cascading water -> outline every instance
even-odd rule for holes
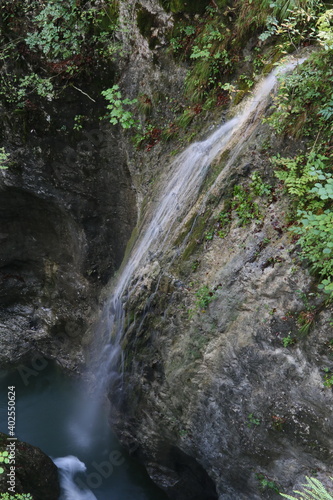
[[[80,410],[81,417],[75,416],[75,428],[79,439],[83,447],[87,447],[94,438],[92,431],[94,420],[98,414],[102,398],[109,392],[116,394],[117,390],[121,390],[122,364],[122,354],[121,343],[124,325],[124,311],[123,302],[131,295],[130,284],[137,271],[151,261],[158,257],[164,252],[169,241],[169,235],[176,221],[182,219],[196,199],[211,162],[227,148],[231,148],[248,137],[252,128],[249,124],[253,124],[259,120],[277,81],[277,76],[293,69],[305,59],[293,61],[275,70],[259,84],[241,112],[222,125],[205,140],[191,145],[173,161],[159,189],[160,197],[158,204],[150,209],[151,218],[143,223],[141,232],[126,263],[122,269],[112,295],[104,308],[103,317],[103,329],[108,335],[98,362],[99,366],[95,376],[97,383],[94,393],[94,402],[89,401],[89,406]],[[72,476],[63,470],[62,486],[64,493]],[[88,493],[85,491],[76,498],[84,499]],[[73,463],[73,457],[67,457],[66,467],[68,462]]]
[[[75,483],[74,478],[77,473],[86,471],[86,467],[84,463],[80,461],[77,457],[70,456],[59,458],[54,460],[54,462],[60,470],[60,480],[62,487],[62,500],[97,500],[94,494],[87,488],[81,488]]]

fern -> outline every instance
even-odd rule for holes
[[[327,102],[325,107],[318,112],[323,118],[325,121],[329,121],[333,116],[333,99],[332,99],[328,102]],[[333,43],[332,44],[333,46]]]
[[[272,163],[275,167],[281,167],[275,173],[276,177],[284,182],[285,187],[290,195],[297,199],[298,206],[302,208],[306,204],[310,208],[320,208],[323,206],[312,193],[318,194],[314,186],[324,188],[318,183],[315,184],[315,181],[328,179],[323,172],[326,167],[327,157],[312,151],[307,157],[300,155],[293,158],[281,158],[279,155],[271,159]],[[314,198],[316,201],[311,203]]]
[[[324,486],[318,479],[306,477],[307,483],[303,485],[304,492],[296,490],[294,492],[301,496],[296,497],[289,495],[280,493],[281,496],[290,500],[333,500],[333,496],[328,492]]]

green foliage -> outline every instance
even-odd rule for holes
[[[40,50],[50,59],[66,59],[80,53],[84,34],[87,30],[88,19],[80,15],[76,0],[67,0],[63,3],[58,0],[49,0],[46,5],[34,19],[36,31],[29,33],[26,38],[27,45],[32,49],[36,48]]]
[[[317,175],[318,180],[321,180],[326,182],[324,183],[315,183],[315,184],[311,191],[313,193],[317,196],[322,200],[325,201],[329,199],[333,199],[333,180],[332,175],[331,173],[327,173],[320,170],[318,170],[314,173]],[[324,157],[326,160],[328,159]]]
[[[309,332],[310,328],[314,322],[316,314],[315,308],[313,305],[312,308],[313,310],[309,309],[305,311],[301,311],[297,319],[297,323],[299,326],[299,333],[303,335],[307,334]]]
[[[10,460],[9,461],[9,457],[8,459],[9,453],[6,451],[2,451],[4,452],[0,452],[0,463],[8,464]],[[0,474],[4,473],[4,469],[0,466]]]
[[[263,41],[270,36],[277,35],[277,40],[281,40],[281,45],[285,44],[291,46],[294,42],[298,43],[297,39],[293,40],[292,36],[296,37],[305,36],[307,31],[315,26],[316,16],[317,12],[323,8],[323,2],[319,0],[250,0],[247,2],[240,2],[240,10],[237,17],[236,26],[236,32],[235,36],[245,38],[248,33],[266,28],[265,34],[262,38]],[[297,34],[296,30],[301,32]]]
[[[324,172],[328,161],[327,157],[315,151],[311,151],[309,155],[298,155],[293,158],[282,158],[278,155],[271,159],[273,166],[280,168],[274,172],[277,178],[283,181],[288,192],[293,198],[297,200],[297,204],[302,208],[306,204],[308,208],[321,209],[325,204],[318,200],[316,190],[323,189],[322,185],[315,181],[326,179]]]
[[[235,91],[234,86],[226,82],[244,57],[241,49],[250,37],[259,37],[267,22],[266,32],[262,33],[255,53],[244,58],[253,65],[238,77],[236,95],[233,101],[238,103],[244,95],[254,84],[256,75],[270,67],[282,54],[318,41],[318,21],[325,9],[324,1],[318,0],[250,0],[231,4],[217,1],[207,7],[205,13],[200,17],[177,17],[170,39],[170,44],[175,57],[185,59],[189,67],[185,83],[185,103],[183,115],[179,118],[181,127],[186,128],[192,121],[191,105],[200,104],[205,111],[218,104],[228,105],[231,92]],[[290,106],[285,105],[284,96],[281,95],[281,106],[270,119],[278,131],[289,131],[294,122],[305,118],[304,109],[298,113],[295,108],[291,114]],[[330,121],[333,111],[332,92],[323,88],[327,84],[320,82],[320,95],[323,102],[321,115],[316,111],[315,115],[318,122]],[[270,53],[264,50],[261,41],[273,36],[276,42]],[[299,127],[293,127],[293,133],[297,135]],[[292,97],[293,82],[288,90]],[[333,64],[325,64],[326,72]],[[304,104],[303,96],[299,103]],[[303,74],[299,83],[305,79]],[[313,127],[309,119],[309,128]],[[284,93],[288,92],[284,86]]]
[[[252,427],[253,425],[258,426],[260,425],[261,421],[252,413],[250,413],[247,418],[248,418],[248,422],[247,425],[248,427]]]
[[[256,196],[267,196],[271,194],[272,187],[268,184],[263,181],[259,173],[258,172],[254,172],[251,177],[251,182],[250,186]]]
[[[2,68],[0,76],[0,95],[5,102],[19,108],[34,110],[40,105],[34,97],[41,97],[49,101],[55,98],[78,73],[90,71],[93,62],[95,66],[100,57],[112,59],[121,53],[120,45],[117,35],[118,0],[93,0],[89,2],[79,2],[75,0],[51,0],[39,2],[32,0],[22,2],[2,0],[0,11],[3,29],[0,34],[0,60]]]
[[[77,115],[74,117],[74,121],[73,130],[79,131],[82,130],[83,126],[83,122],[85,117],[82,115]]]
[[[8,161],[10,155],[7,153],[5,151],[4,147],[1,147],[0,150],[0,169],[6,169],[9,167],[5,165]]]
[[[139,113],[144,115],[145,116],[149,116],[152,112],[153,108],[153,104],[152,101],[147,94],[140,94],[137,99],[137,106]]]
[[[273,36],[277,38],[277,46],[283,52],[288,52],[292,49],[297,49],[300,45],[310,41],[315,41],[317,36],[316,23],[318,19],[318,13],[322,6],[322,2],[305,2],[304,8],[297,5],[292,1],[286,1],[282,7],[282,2],[275,2],[275,4],[280,3],[281,9],[274,9],[272,15],[268,15],[266,23],[266,31],[259,36],[259,39],[263,41]],[[279,20],[275,17],[278,16]]]
[[[303,491],[294,490],[294,493],[296,493],[300,496],[295,497],[290,495],[280,493],[281,496],[290,500],[333,500],[333,496],[330,493],[325,487],[318,479],[306,477],[306,482],[303,486]]]
[[[251,222],[252,220],[261,218],[260,210],[257,204],[253,200],[253,195],[247,190],[239,185],[235,185],[233,192],[233,198],[231,204],[232,208],[236,214],[238,218],[240,226],[244,226]]]
[[[278,94],[275,100],[274,111],[266,121],[279,133],[288,133],[297,137],[304,136],[314,137],[320,134],[322,138],[330,138],[332,125],[333,113],[332,76],[333,78],[333,51],[321,51],[313,54],[291,74],[286,76],[281,79]]]
[[[283,337],[282,339],[282,343],[285,348],[286,348],[295,344],[296,343],[296,339],[294,338],[289,334],[287,337]]]
[[[271,416],[272,420],[272,428],[276,431],[281,432],[283,429],[286,422],[286,420],[284,417],[277,415],[273,415]]]
[[[327,50],[331,50],[333,47],[333,9],[329,9],[324,12],[319,18],[317,23],[318,31],[318,38],[323,47]]]
[[[333,297],[333,288],[331,282],[331,278],[333,271],[333,212],[331,208],[333,197],[333,181],[331,172],[327,172],[329,165],[329,158],[312,150],[308,156],[300,155],[293,158],[287,158],[273,157],[273,165],[285,168],[275,172],[276,176],[283,181],[288,192],[300,208],[296,215],[297,225],[292,226],[290,230],[299,237],[298,242],[302,250],[302,257],[310,262],[312,269],[322,280],[320,288]],[[300,326],[304,331],[310,326],[311,321],[306,321]]]
[[[194,272],[198,269],[200,262],[197,260],[196,260],[192,263],[191,267],[193,272]]]
[[[270,489],[278,493],[279,493],[279,488],[277,484],[273,481],[265,476],[265,475],[261,473],[257,473],[256,476],[260,484],[260,488],[264,491],[268,489]]]
[[[39,96],[45,98],[50,101],[54,98],[55,94],[54,88],[52,82],[52,78],[45,78],[41,77],[35,73],[33,73],[21,78],[19,81],[17,93],[17,98],[18,102],[21,102],[27,98],[30,94],[35,92]]]
[[[330,277],[323,279],[319,285],[318,284],[318,288],[326,293],[331,297],[333,296],[333,282],[332,282]],[[333,326],[332,324],[331,326]]]
[[[222,211],[218,214],[217,219],[217,236],[222,239],[228,234],[230,221],[230,213],[228,212]]]
[[[196,115],[196,112],[192,109],[194,108],[188,108],[184,110],[182,115],[177,119],[177,126],[181,127],[182,128],[186,128],[192,121]]]
[[[56,92],[52,82],[52,77],[42,77],[33,72],[28,75],[18,78],[16,75],[3,73],[0,77],[0,96],[8,103],[13,103],[18,108],[24,108],[27,102],[32,95],[36,95],[40,97],[45,98],[49,101],[53,100],[56,96]]]
[[[209,91],[219,85],[223,74],[230,73],[233,67],[233,63],[228,52],[224,47],[223,39],[224,37],[219,31],[206,28],[197,36],[195,45],[193,45],[190,58],[196,61],[186,79],[185,86],[187,94],[193,102],[202,102],[208,95]]]
[[[30,493],[25,493],[19,494],[21,493],[17,493],[14,495],[12,495],[7,492],[5,493],[0,493],[0,499],[3,500],[33,500],[33,498]]]
[[[115,50],[113,46],[113,32],[117,30],[118,2],[114,0],[110,2],[88,2],[84,7],[80,7],[80,3],[75,0],[49,0],[36,16],[33,18],[33,26],[34,30],[27,34],[25,41],[31,49],[38,49],[50,60],[65,60],[81,54],[89,38],[89,43],[97,43],[100,47],[101,52],[109,56],[112,55]]]
[[[213,239],[214,237],[214,230],[209,230],[211,231],[207,231],[205,235],[205,239],[208,241]]]
[[[192,20],[193,24],[188,23],[181,25],[177,25],[171,38],[171,45],[176,56],[180,56],[188,59],[191,64],[186,80],[185,85],[186,97],[193,103],[203,103],[208,97],[211,91],[218,88],[221,84],[221,80],[224,74],[228,74],[232,71],[234,64],[228,45],[229,43],[230,32],[225,23],[225,16],[216,8],[207,8],[205,13],[200,19]]]
[[[244,89],[248,90],[252,88],[255,82],[254,81],[250,76],[243,74],[239,76],[239,79],[242,84],[242,85],[244,88]]]
[[[270,195],[272,189],[270,185],[264,182],[258,172],[254,172],[251,177],[251,182],[248,188],[240,185],[234,186],[231,202],[227,210],[223,210],[214,216],[214,227],[208,229],[205,234],[205,240],[212,240],[216,236],[223,239],[228,234],[232,220],[237,219],[238,225],[240,226],[244,226],[248,224],[253,220],[258,220],[263,218],[258,205],[254,200],[258,196],[262,197]],[[269,243],[269,239],[263,242],[265,244]]]
[[[206,285],[203,285],[203,286],[199,288],[195,294],[196,296],[196,308],[200,309],[202,310],[207,308],[210,303],[214,300],[215,296],[215,292]]]
[[[131,100],[127,98],[123,98],[120,90],[119,85],[112,85],[114,86],[100,93],[105,97],[108,102],[107,108],[109,111],[108,115],[106,116],[113,125],[119,124],[124,129],[130,129],[136,125],[136,121],[134,120],[132,112],[125,108],[137,103],[137,99]]]
[[[325,387],[329,387],[329,388],[333,386],[333,375],[332,371],[328,368],[324,368],[323,370],[325,374],[324,377],[324,381],[323,383]]]
[[[300,225],[292,228],[292,231],[300,237],[298,241],[302,249],[305,258],[309,260],[314,271],[324,278],[332,275],[333,271],[333,212],[328,209],[318,215],[310,211],[298,211],[297,214],[300,220]]]

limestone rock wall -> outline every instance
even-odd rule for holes
[[[145,274],[133,279],[134,290],[127,305],[129,324],[124,340],[127,393],[114,419],[119,434],[124,442],[135,448],[156,481],[173,498],[191,499],[218,498],[222,500],[279,498],[278,491],[290,491],[304,481],[304,475],[314,475],[325,482],[332,465],[332,389],[324,386],[324,369],[331,361],[331,308],[317,291],[314,279],[298,256],[298,248],[288,230],[288,203],[272,172],[265,144],[269,140],[274,151],[290,155],[298,145],[292,140],[279,140],[260,122],[228,167],[228,154],[210,167],[216,179],[206,185],[204,193],[210,192],[204,206],[198,202],[186,218],[193,223],[182,225],[182,236],[171,240],[169,251],[145,268]],[[235,213],[226,235],[207,237],[218,226],[219,214],[227,209],[234,185],[250,185],[250,177],[255,170],[275,187],[270,196],[256,198],[262,216],[255,222],[241,226]],[[217,487],[217,496],[208,488],[196,486],[197,496],[183,483],[182,467],[190,469],[194,459],[208,475]],[[199,304],[198,292],[204,288],[206,302]],[[303,319],[308,318],[308,328],[302,330]]]
[[[63,365],[75,370],[84,364],[82,339],[94,320],[97,309],[99,292],[121,263],[127,241],[136,222],[136,196],[119,136],[101,125],[98,119],[104,109],[98,105],[93,106],[78,92],[68,90],[60,101],[53,105],[41,104],[39,109],[18,116],[2,107],[1,138],[10,156],[9,168],[0,172],[1,196],[0,200],[1,228],[0,272],[1,276],[1,365],[17,363],[38,353],[44,356],[58,359]],[[73,131],[74,116],[80,111],[91,115],[83,131]],[[91,93],[98,91],[92,87]]]

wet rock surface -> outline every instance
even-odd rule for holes
[[[38,448],[34,447],[27,443],[16,441],[14,451],[10,451],[11,455],[15,456],[15,493],[30,493],[34,500],[45,500],[46,497],[50,500],[58,500],[60,493],[60,488],[58,480],[58,470],[53,461]],[[4,473],[0,475],[0,492],[4,493],[8,491],[11,495],[14,490],[9,490],[7,482],[9,478],[10,464],[4,464]],[[7,445],[10,441],[7,440],[8,436],[0,432],[0,451],[8,450]]]
[[[122,419],[115,418],[115,426],[124,443],[137,448],[137,452],[158,484],[173,498],[182,490],[182,498],[194,499],[193,492],[187,492],[176,472],[181,467],[177,456],[172,454],[166,459],[160,448],[161,442],[180,450],[190,463],[193,459],[199,464],[216,486],[219,500],[280,498],[278,491],[290,492],[304,482],[304,476],[316,474],[324,482],[332,466],[332,388],[324,386],[324,366],[331,366],[330,340],[332,335],[330,320],[332,310],[325,302],[325,297],[318,295],[314,278],[307,272],[306,263],[299,260],[297,243],[292,241],[286,220],[288,205],[278,186],[271,197],[257,199],[262,215],[260,219],[241,228],[236,216],[223,237],[205,238],[219,213],[226,209],[233,185],[244,182],[244,168],[250,164],[248,175],[257,170],[274,184],[266,154],[259,147],[267,132],[264,126],[259,125],[230,164],[222,157],[221,173],[213,185],[204,211],[200,203],[187,215],[188,220],[200,208],[197,226],[203,228],[200,234],[193,225],[185,247],[178,236],[170,245],[179,255],[175,258],[171,251],[151,262],[143,276],[133,279],[134,290],[126,305],[130,322],[124,339],[126,375],[128,394],[118,409]],[[205,286],[208,299],[204,306],[199,303],[197,292]],[[286,142],[274,144],[282,151],[292,151],[294,144]],[[199,498],[211,498],[201,491]],[[199,225],[206,214],[205,225]]]

